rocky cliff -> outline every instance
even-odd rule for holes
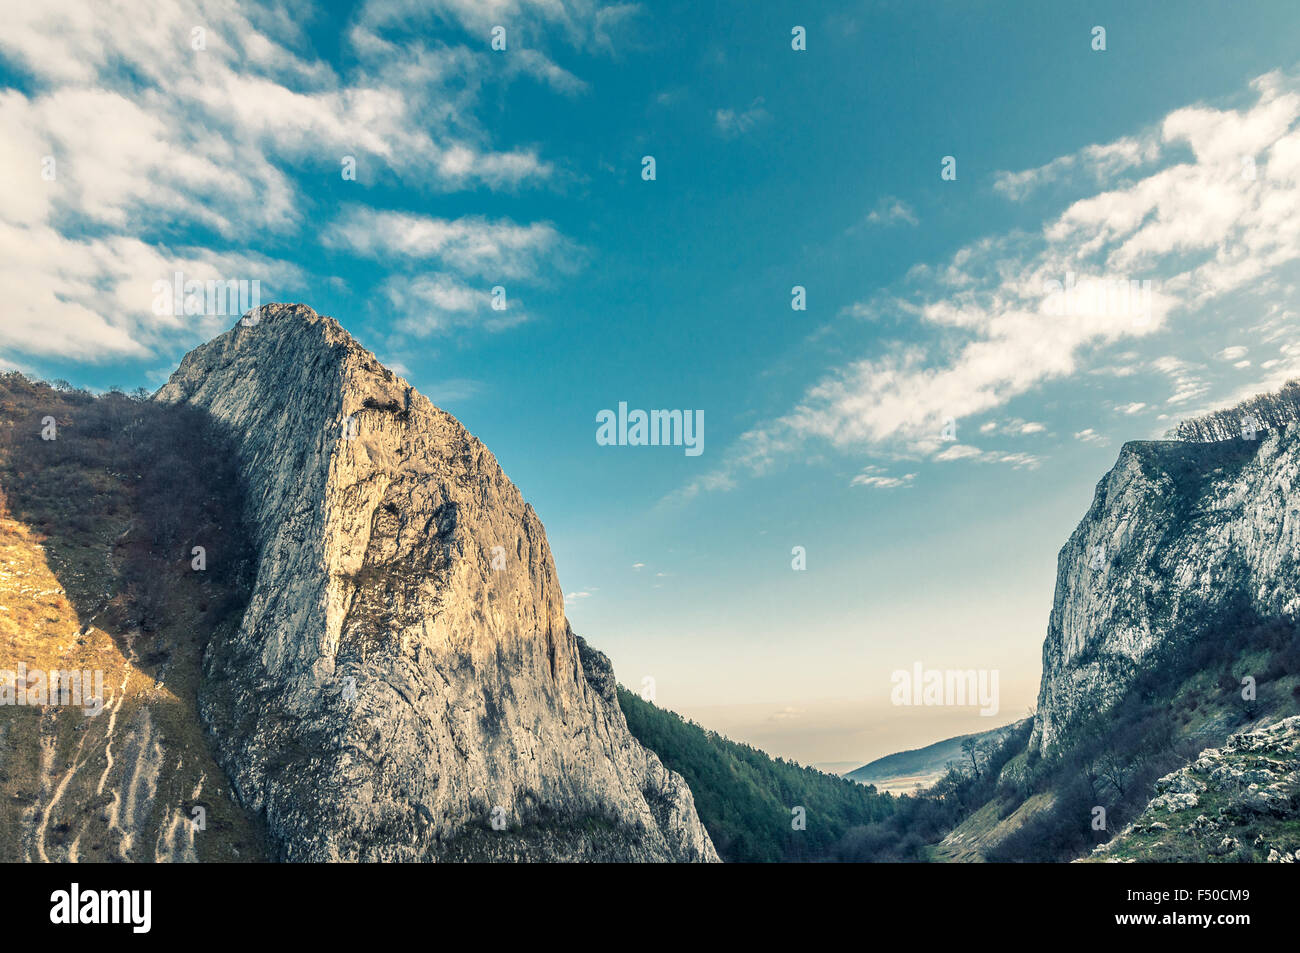
[[[1098,485],[1092,505],[1059,556],[1055,597],[1043,653],[1043,672],[1032,746],[1044,750],[1058,741],[1082,713],[1103,710],[1122,694],[1153,651],[1177,639],[1198,637],[1210,619],[1247,614],[1266,619],[1300,614],[1300,425],[1297,421],[1296,383],[1277,395],[1255,399],[1239,408],[1185,423],[1176,431],[1186,439],[1125,443],[1114,467]],[[1240,425],[1245,416],[1253,416],[1254,429]]]
[[[283,858],[296,861],[486,859],[608,859],[706,861],[718,859],[685,783],[629,735],[605,657],[580,647],[565,618],[562,595],[542,524],[483,444],[376,360],[334,321],[300,305],[267,305],[187,357],[155,400],[201,408],[226,431],[236,447],[258,564],[250,602],[238,632],[207,647],[200,704],[223,765],[243,805],[263,816]]]

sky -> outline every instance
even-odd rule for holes
[[[612,657],[620,682],[703,724],[787,758],[840,767],[1021,718],[1034,707],[1059,552],[1125,440],[1158,438],[1182,419],[1300,377],[1295,285],[1300,269],[1300,7],[1292,2],[1088,2],[599,3],[592,0],[155,1],[146,15],[139,3],[5,0],[0,33],[0,367],[97,389],[160,386],[186,351],[235,323],[230,315],[156,313],[157,281],[258,280],[262,301],[301,301],[338,319],[360,342],[485,441],[545,523],[573,628]],[[597,415],[620,406],[702,413],[703,450],[598,443]],[[895,705],[895,671],[995,672],[998,705]]]

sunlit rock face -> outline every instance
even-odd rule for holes
[[[1043,651],[1043,670],[1032,746],[1046,750],[1084,714],[1107,709],[1128,687],[1153,650],[1173,639],[1198,637],[1208,620],[1293,615],[1300,612],[1300,428],[1297,422],[1296,384],[1275,395],[1257,398],[1239,408],[1185,423],[1175,432],[1185,439],[1128,443],[1121,449],[1117,463],[1098,485],[1092,506],[1059,555],[1054,603]]]
[[[206,409],[235,439],[259,561],[252,599],[238,635],[206,651],[201,708],[239,797],[249,809],[262,812],[284,858],[295,861],[489,859],[717,860],[686,784],[630,735],[614,694],[607,659],[580,647],[565,618],[563,600],[543,526],[484,444],[382,365],[334,321],[302,305],[272,304],[250,313],[236,328],[191,352],[156,398]]]

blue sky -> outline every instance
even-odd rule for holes
[[[152,283],[173,275],[259,279],[264,300],[301,300],[330,315],[486,442],[545,521],[574,628],[610,654],[625,685],[653,677],[658,702],[773,752],[811,762],[855,762],[1022,716],[1034,701],[1058,552],[1124,440],[1157,437],[1182,418],[1300,376],[1294,300],[1300,245],[1300,80],[1294,48],[1300,11],[1293,3],[1085,3],[598,4],[589,0],[387,0],[329,5],[163,2],[146,18],[128,5],[57,2],[10,11],[0,37],[0,287],[8,304],[0,332],[0,365],[97,388],[160,384],[185,351],[233,323],[225,316],[158,317]],[[919,662],[930,668],[998,670],[1001,713],[892,707],[890,674]],[[618,406],[703,410],[705,449],[597,446],[595,415]],[[1148,293],[1107,309],[1050,301],[1049,281],[1147,281]],[[791,310],[793,286],[807,288],[807,311]],[[806,548],[807,570],[791,570],[793,546]],[[506,50],[491,50],[492,27],[505,26]],[[806,51],[791,49],[792,27],[806,28]],[[507,310],[491,309],[494,286],[506,288]],[[656,180],[642,180],[644,155],[655,156]],[[944,156],[956,158],[956,179],[940,178]],[[340,175],[345,155],[356,158],[355,182]]]

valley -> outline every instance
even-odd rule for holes
[[[619,860],[769,862],[1294,861],[1300,846],[1300,627],[1299,387],[1250,401],[1250,437],[1232,431],[1233,413],[1182,424],[1171,440],[1126,443],[1060,556],[1038,707],[1031,718],[879,759],[838,778],[731,741],[621,689],[608,659],[570,629],[541,522],[483,445],[358,345],[337,323],[302,306],[273,305],[191,354],[158,395],[91,394],[7,374],[0,378],[0,673],[13,673],[0,691],[0,852],[11,861]],[[58,693],[32,673],[74,673],[98,695],[74,699],[62,674]],[[996,694],[974,679],[968,694],[990,708]]]

